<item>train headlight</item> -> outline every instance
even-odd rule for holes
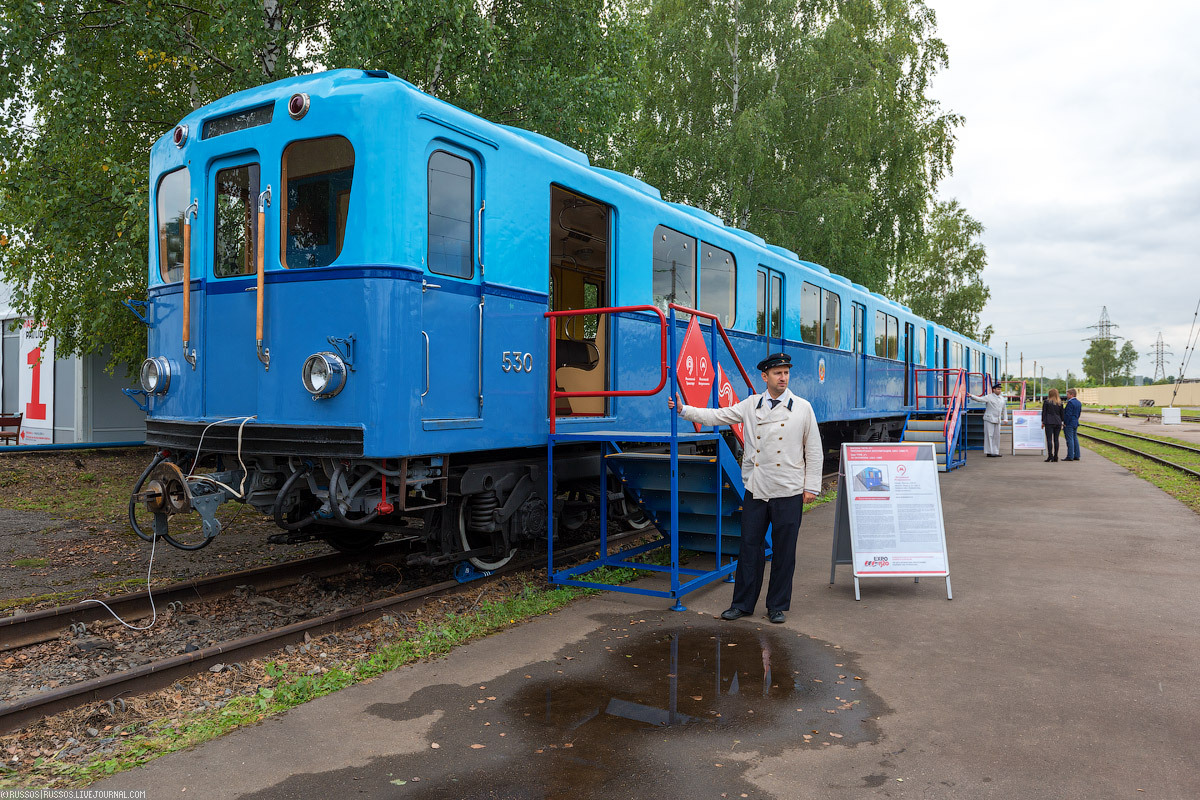
[[[148,358],[143,362],[140,372],[140,379],[141,385],[145,392],[152,395],[162,395],[166,393],[171,385],[172,371],[169,361],[164,357],[160,357]]]
[[[344,360],[336,353],[322,352],[309,356],[302,369],[302,379],[305,389],[311,393],[314,400],[336,396],[343,389],[346,382],[347,372]]]
[[[187,142],[189,131],[189,127],[185,124],[181,124],[174,129],[172,137],[175,145],[181,148]]]

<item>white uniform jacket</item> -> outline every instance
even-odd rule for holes
[[[1007,400],[1003,395],[998,395],[990,392],[985,395],[979,396],[972,395],[968,393],[968,397],[977,401],[983,402],[986,406],[983,418],[984,422],[998,423],[1002,422],[1006,408]]]
[[[745,444],[742,460],[742,474],[744,485],[756,499],[791,497],[805,492],[820,494],[824,452],[815,415],[809,402],[785,389],[778,405],[772,410],[769,393],[753,395],[732,406],[714,409],[681,405],[678,412],[682,418],[705,425],[721,425],[742,424]]]

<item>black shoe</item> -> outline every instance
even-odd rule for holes
[[[740,618],[749,614],[750,613],[735,607],[730,607],[720,615],[721,619],[732,621]]]
[[[987,453],[985,456],[990,458],[993,457],[998,457],[994,454]]]
[[[1053,461],[1053,458],[1048,456],[1044,461],[1044,463],[1049,463]]]
[[[785,619],[784,611],[780,610],[769,610],[767,616],[769,622],[777,624],[784,623]]]
[[[1059,461],[1059,457],[1057,456],[1055,456],[1052,458],[1052,462],[1057,462]]]

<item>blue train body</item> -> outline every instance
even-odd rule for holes
[[[166,534],[171,515],[197,509],[205,519],[206,545],[219,529],[211,508],[233,498],[272,514],[293,540],[317,534],[344,548],[372,541],[403,517],[422,519],[423,559],[444,563],[468,558],[483,567],[501,563],[519,542],[545,536],[545,487],[536,485],[553,412],[560,430],[664,430],[667,423],[663,396],[572,399],[549,409],[547,310],[678,303],[721,315],[740,361],[751,365],[771,351],[793,356],[791,389],[812,402],[828,442],[884,438],[898,431],[918,392],[936,394],[933,377],[913,381],[916,367],[961,367],[977,375],[972,392],[999,374],[996,354],[986,346],[915,316],[906,308],[700,210],[664,202],[656,189],[628,176],[590,166],[586,156],[544,136],[484,121],[385,73],[340,70],[274,83],[226,97],[194,112],[152,147],[149,356],[145,372],[148,440],[173,452],[150,467],[134,493],[155,512],[155,530]],[[658,317],[649,312],[555,322],[560,388],[572,391],[652,389],[660,373]],[[596,470],[594,455],[581,451],[573,473],[570,458],[555,465],[568,478]],[[222,455],[207,478],[191,474],[194,459]],[[729,354],[717,354],[727,375],[738,374]]]

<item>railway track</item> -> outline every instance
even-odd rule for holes
[[[0,705],[0,734],[8,733],[46,716],[93,703],[122,702],[119,698],[150,692],[221,663],[231,663],[266,655],[289,645],[358,625],[388,614],[400,614],[466,586],[473,587],[511,573],[546,565],[544,555],[509,564],[503,569],[468,584],[448,580],[229,641],[219,643],[17,699]],[[168,604],[164,597],[197,599],[206,591],[209,597],[262,579],[262,586],[282,586],[299,581],[299,576],[315,569],[338,571],[340,556],[310,558],[284,566],[289,569],[265,568],[172,587],[155,592],[155,604]],[[95,620],[109,616],[102,608],[74,606],[4,619],[0,634],[6,647],[12,642],[42,642],[55,638],[70,624]],[[149,599],[142,593],[119,599],[120,607],[134,615],[149,616]],[[598,540],[556,551],[556,559],[568,560],[594,551]],[[610,544],[639,535],[644,532],[634,531],[609,537]],[[372,554],[367,560],[386,561],[384,554]]]
[[[1174,462],[1159,455],[1105,438],[1080,431],[1079,436],[1105,445],[1115,447],[1121,450],[1172,468],[1200,479],[1200,471],[1188,466]],[[1185,445],[1089,424],[1080,424],[1080,429],[1086,428],[1102,432],[1108,435],[1121,436],[1146,442],[1186,454],[1200,463],[1200,448]]]

